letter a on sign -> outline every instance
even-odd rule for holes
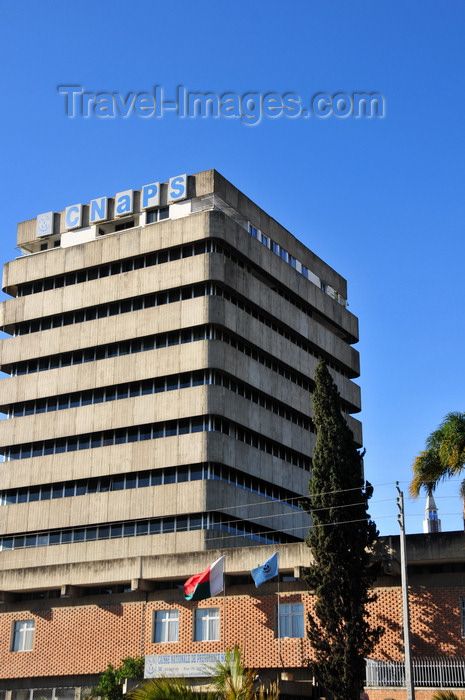
[[[117,193],[115,197],[115,215],[119,217],[127,214],[131,214],[133,210],[133,190],[128,190],[123,192]]]

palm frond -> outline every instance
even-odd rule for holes
[[[426,440],[425,449],[415,459],[412,466],[413,470],[413,477],[410,486],[410,493],[414,498],[418,497],[423,488],[427,493],[433,492],[440,481],[461,473],[465,466],[465,413],[453,412],[446,415],[437,429],[430,434]]]
[[[216,664],[216,672],[213,681],[213,686],[218,695],[225,700],[247,700],[252,696],[255,679],[255,671],[245,668],[242,663],[241,656],[241,649],[236,645],[233,650],[226,650],[224,663],[220,663]]]
[[[465,700],[465,694],[460,696],[454,692],[449,690],[443,691],[438,691],[433,695],[432,700]]]
[[[189,686],[183,678],[168,678],[162,677],[147,680],[141,683],[126,696],[130,700],[219,700],[218,696],[213,693],[207,693],[195,690]]]
[[[413,463],[413,478],[410,487],[410,492],[413,497],[418,497],[422,488],[427,492],[434,491],[436,485],[444,476],[444,467],[440,459],[438,450],[434,447],[423,451],[416,457]]]

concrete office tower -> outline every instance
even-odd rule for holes
[[[423,523],[423,533],[441,532],[441,521],[438,517],[438,512],[434,497],[433,497],[432,493],[429,493],[426,499],[425,516]]]
[[[299,497],[306,494],[315,439],[310,416],[313,371],[319,355],[325,358],[338,385],[346,414],[360,410],[359,387],[351,381],[359,375],[357,319],[347,310],[345,280],[213,169],[93,200],[87,205],[73,204],[60,213],[49,212],[18,226],[20,257],[4,266],[3,290],[14,298],[2,302],[0,326],[10,337],[0,341],[0,367],[7,376],[0,380],[0,405],[8,420],[0,421],[1,479],[0,536],[3,599],[23,590],[62,588],[65,566],[82,566],[81,585],[126,582],[125,558],[192,552],[249,545],[300,541],[305,535],[310,522],[298,506]],[[357,443],[361,443],[361,424],[348,415]]]

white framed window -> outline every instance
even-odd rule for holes
[[[154,615],[154,628],[153,641],[157,643],[178,642],[179,618],[179,610],[157,610]]]
[[[217,641],[220,639],[219,618],[219,608],[195,609],[194,641]]]
[[[281,604],[276,607],[276,637],[284,638],[285,637],[304,637],[304,618],[303,603],[291,603],[289,604]]]
[[[23,620],[19,621],[14,621],[13,626],[12,643],[11,650],[14,652],[25,651],[29,651],[33,649],[34,631],[35,624],[34,620]]]

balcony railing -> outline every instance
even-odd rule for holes
[[[426,687],[443,688],[465,688],[465,658],[429,657],[413,659],[413,676],[414,686],[418,688]],[[403,662],[388,662],[366,659],[366,687],[405,687],[405,671]]]

